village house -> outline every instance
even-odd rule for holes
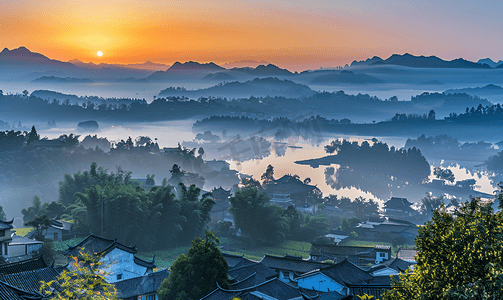
[[[39,255],[33,258],[32,258],[11,263],[3,264],[0,265],[0,274],[10,274],[24,272],[31,271],[39,269],[43,269],[49,266],[46,262],[41,255]]]
[[[411,216],[415,214],[416,212],[411,206],[414,204],[410,202],[405,198],[392,197],[391,199],[384,203],[384,211],[386,216],[397,217]]]
[[[334,264],[327,264],[305,260],[300,257],[288,256],[281,257],[266,255],[258,262],[252,261],[239,256],[223,253],[229,265],[235,266],[229,268],[229,277],[231,281],[231,289],[224,289],[219,287],[201,299],[222,299],[229,300],[237,298],[244,299],[282,299],[286,300],[315,299],[335,300],[346,299],[356,299],[356,295],[368,294],[380,298],[384,291],[391,288],[391,275],[396,277],[402,270],[407,268],[411,264],[400,259],[395,259],[383,262],[382,264],[369,269],[360,268],[346,259]]]
[[[391,259],[391,246],[377,245],[375,247],[353,246],[344,246],[336,245],[318,244],[313,242],[311,245],[309,259],[318,262],[328,260],[332,260],[337,263],[346,259],[357,266],[366,266],[370,264],[378,264],[384,261]]]
[[[150,273],[144,276],[136,277],[116,282],[114,285],[117,291],[117,299],[134,300],[158,300],[157,292],[161,285],[164,280],[168,278],[170,273],[167,267],[166,268],[156,272]]]
[[[73,237],[72,232],[73,224],[69,222],[61,220],[57,220],[53,219],[50,226],[45,233],[44,238],[48,239],[52,239],[54,241],[58,241],[60,242],[69,239]],[[36,231],[32,231],[25,236],[31,238],[35,238]]]
[[[21,300],[43,299],[42,295],[39,292],[41,284],[41,281],[48,282],[55,280],[66,268],[66,266],[59,267],[55,267],[54,263],[48,267],[41,258],[36,258],[0,266],[0,296],[4,297],[0,299],[23,299]],[[8,287],[17,290],[16,295],[10,294],[10,291],[3,289]],[[61,290],[61,286],[56,283],[52,287],[59,291]]]
[[[299,206],[305,205],[309,205],[309,194],[320,190],[317,187],[312,185],[306,184],[296,177],[291,175],[284,175],[284,176],[265,185],[264,189],[267,194],[271,199],[270,202],[273,204],[281,206],[286,208],[288,206],[292,204]]]
[[[286,282],[295,281],[297,277],[303,274],[311,271],[317,269],[328,266],[328,264],[311,260],[306,260],[299,256],[294,256],[286,255],[282,257],[269,255],[267,254],[261,259],[260,263],[278,272],[279,279]]]
[[[397,258],[399,258],[405,261],[409,262],[416,263],[416,256],[418,252],[417,250],[408,248],[400,248],[397,252]]]
[[[32,239],[14,234],[12,235],[12,239],[9,243],[8,248],[9,257],[17,257],[37,254],[44,242]]]
[[[226,190],[221,187],[217,188],[214,188],[211,192],[215,204],[210,212],[211,220],[216,222],[220,221],[224,221],[227,216],[227,219],[232,219],[232,215],[230,214],[228,210],[231,206],[229,200],[231,194],[231,190]]]
[[[68,257],[71,256],[78,256],[80,251],[103,256],[100,261],[103,265],[101,269],[108,274],[104,277],[108,283],[115,283],[115,282],[141,276],[152,273],[155,266],[155,257],[149,262],[141,259],[135,256],[137,252],[136,248],[119,243],[116,239],[112,240],[97,236],[91,233],[90,235],[74,246],[68,246],[68,249],[62,253]]]
[[[414,240],[418,234],[418,226],[415,224],[407,221],[391,218],[389,217],[384,220],[377,222],[368,221],[360,223],[359,225],[354,228],[354,230],[358,235],[358,237],[364,239],[368,241],[385,241],[383,240],[391,241],[397,237],[401,237],[405,238],[406,243],[411,244],[415,241]]]
[[[8,246],[9,244],[12,240],[11,234],[12,234],[11,230],[13,229],[13,225],[12,224],[14,220],[13,218],[11,221],[4,221],[0,220],[0,256],[4,257],[4,258],[8,256],[9,255],[8,250]]]

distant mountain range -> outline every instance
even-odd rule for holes
[[[479,64],[486,64],[493,68],[499,68],[503,67],[503,60],[499,60],[498,62],[494,62],[493,60],[489,58],[484,58],[486,59],[481,59],[478,61],[476,62]]]
[[[500,86],[492,84],[489,84],[483,87],[470,88],[456,89],[450,89],[445,91],[444,93],[447,94],[465,93],[471,95],[483,96],[503,94],[503,88]]]
[[[212,62],[204,64],[196,62],[190,61],[185,63],[175,62],[168,70],[155,72],[150,76],[146,78],[150,81],[162,81],[172,79],[177,79],[185,77],[190,77],[194,79],[221,80],[231,80],[245,76],[250,77],[290,76],[295,74],[286,69],[282,69],[272,64],[264,65],[260,65],[255,68],[249,67],[226,69]]]
[[[241,82],[236,81],[234,82],[221,83],[210,88],[194,90],[187,90],[179,88],[169,88],[164,90],[159,93],[158,97],[175,96],[184,96],[192,99],[202,97],[207,97],[212,96],[216,97],[239,98],[254,96],[259,97],[273,96],[292,97],[298,98],[301,97],[308,97],[317,93],[306,85],[300,84],[287,80],[283,80],[276,78],[270,77],[268,78],[256,78],[252,80]]]
[[[49,59],[49,58],[39,53],[32,52],[24,47],[19,47],[19,48],[11,50],[5,47],[1,53],[0,51],[0,64],[3,65],[49,65],[61,67],[75,67],[73,64],[56,60]]]
[[[93,83],[93,81],[87,78],[79,78],[67,77],[65,78],[53,76],[43,76],[41,77],[36,79],[31,81],[31,82],[36,83]]]
[[[57,79],[52,76],[63,78],[67,77],[72,78],[88,78],[103,81],[115,80],[128,77],[143,78],[151,74],[152,71],[139,68],[111,65],[106,65],[86,64],[77,60],[73,60],[73,63],[56,60],[51,59],[39,53],[33,52],[25,47],[21,47],[16,49],[10,50],[6,48],[0,53],[0,78],[18,79],[25,80],[34,80],[46,76],[43,80],[48,80],[53,81]],[[147,62],[145,68],[152,65]]]
[[[402,55],[394,54],[385,60],[384,60],[379,57],[375,56],[371,59],[368,59],[364,61],[354,61],[351,63],[351,67],[372,65],[370,66],[385,65],[396,65],[417,68],[465,68],[488,69],[492,67],[487,64],[481,64],[469,61],[461,58],[448,61],[439,58],[435,56],[416,56],[406,53]]]
[[[241,60],[239,61],[229,62],[222,65],[222,67],[223,67],[227,69],[237,68],[248,67],[255,68],[260,65],[266,65],[270,64],[269,62],[262,60],[263,61],[249,60]]]
[[[382,81],[375,77],[365,74],[357,74],[351,71],[344,70],[339,73],[330,72],[330,74],[326,74],[318,76],[311,80],[310,83],[315,84],[325,84],[329,85],[334,84],[360,84],[379,83]]]
[[[116,68],[138,69],[145,70],[156,71],[160,71],[167,70],[170,66],[165,64],[150,62],[152,61],[148,61],[144,63],[130,64],[109,64],[105,63],[95,64],[91,62],[89,63],[85,63],[77,59],[73,59],[68,62],[77,66],[86,68],[91,69]]]

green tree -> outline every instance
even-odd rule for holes
[[[288,233],[288,224],[287,220],[284,216],[284,210],[277,206],[269,205],[269,199],[265,193],[255,188],[245,188],[236,192],[234,197],[230,198],[231,207],[229,211],[233,214],[236,227],[240,229],[247,242],[253,244],[257,243],[262,244],[272,244],[283,241]]]
[[[350,233],[351,229],[351,225],[347,218],[345,216],[341,221],[340,229],[348,234]]]
[[[262,180],[264,184],[272,182],[274,179],[274,168],[272,165],[268,165],[266,169],[265,173],[262,174],[261,179]]]
[[[80,257],[71,257],[71,266],[70,270],[65,270],[59,275],[57,279],[49,282],[41,281],[40,293],[48,298],[60,300],[71,300],[75,299],[90,300],[101,300],[116,299],[116,290],[113,284],[106,283],[105,278],[106,274],[100,270],[102,263],[100,263],[100,256],[95,256],[84,252]]]
[[[438,167],[435,167],[434,170],[434,175],[439,179],[441,179],[446,180],[450,182],[454,182],[455,180],[455,176],[453,172],[450,169]]]
[[[421,228],[415,242],[418,252],[413,273],[409,272],[400,275],[400,280],[392,283],[393,288],[385,293],[383,300],[403,299],[503,299],[503,240],[503,219],[501,211],[495,214],[490,205],[482,204],[480,199],[473,198],[460,206],[452,215],[447,212],[443,204],[440,209],[434,211],[432,219]]]
[[[151,177],[149,174],[147,174],[146,185],[150,185],[151,186],[155,185],[155,181],[154,179],[155,175],[154,173]]]
[[[46,262],[53,262],[55,258],[55,256],[54,243],[52,239],[44,239],[43,242],[44,242],[41,247],[39,251],[40,251],[40,253]]]
[[[41,215],[43,216],[38,216],[29,222],[25,223],[25,226],[30,226],[35,228],[36,234],[36,239],[42,241],[44,240],[44,237],[47,232],[48,228],[52,225],[52,220],[48,217],[45,215]]]
[[[443,203],[444,205],[444,197],[435,197],[429,194],[425,197],[425,198],[421,199],[421,205],[420,210],[421,214],[422,214],[427,216],[432,214],[434,210],[438,209]]]
[[[40,198],[38,196],[34,196],[32,202],[32,206],[27,209],[22,209],[21,212],[23,215],[23,220],[25,223],[30,221],[37,217],[41,214],[42,210],[42,206]]]
[[[219,240],[210,231],[206,231],[206,239],[202,240],[198,236],[192,241],[192,245],[187,254],[180,255],[171,267],[171,272],[168,278],[163,281],[158,291],[159,300],[166,300],[171,299],[176,300],[195,299],[199,299],[216,288],[218,283],[222,288],[230,288],[230,284],[228,278],[228,264],[218,248]]]
[[[183,183],[179,183],[179,200],[181,207],[180,213],[183,218],[182,226],[181,243],[186,244],[196,236],[204,233],[204,229],[211,219],[210,212],[215,203],[210,193],[201,194],[201,189],[192,184],[188,189]]]
[[[306,223],[301,228],[298,236],[298,240],[310,242],[315,238],[319,236],[323,236],[329,233],[329,224],[326,218],[322,215],[316,215],[308,219]]]
[[[40,137],[37,133],[35,126],[32,126],[32,128],[29,134],[28,133],[27,145],[30,145],[32,142],[37,141],[41,138]]]

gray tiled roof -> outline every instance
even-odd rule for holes
[[[368,281],[372,279],[373,277],[359,267],[347,260],[344,260],[336,264],[320,269],[320,272],[324,274],[334,280],[343,285],[350,284],[364,284]]]
[[[60,220],[52,220],[51,227],[59,229],[66,231],[70,231],[71,230],[73,225],[72,223]]]
[[[4,282],[19,289],[29,292],[34,293],[38,293],[41,285],[40,281],[48,282],[54,280],[59,276],[63,269],[61,268],[55,268],[52,266],[45,268],[22,272],[10,274],[0,274],[0,281]],[[52,286],[57,289],[60,287],[56,284]]]
[[[306,291],[292,286],[276,278],[267,281],[262,283],[258,285],[238,290],[226,290],[219,287],[215,290],[201,299],[208,300],[229,300],[235,297],[242,297],[246,299],[250,299],[245,297],[252,292],[257,291],[261,293],[280,300],[289,300],[289,299],[302,297]]]
[[[411,261],[415,260],[415,256],[417,255],[418,251],[414,249],[399,249],[397,253],[397,257],[407,261]]]
[[[251,265],[247,265],[228,270],[229,277],[237,281],[237,282],[232,284],[232,289],[241,289],[256,285],[278,276],[278,272],[260,263],[258,263]]]
[[[13,225],[12,224],[14,219],[10,220],[12,221],[4,221],[0,220],[0,230],[11,229],[13,228]]]
[[[48,266],[42,256],[38,256],[38,257],[26,260],[8,264],[0,265],[0,274],[9,274],[40,269],[48,267]]]
[[[93,253],[102,254],[115,248],[116,247],[131,253],[135,253],[137,252],[136,248],[127,246],[118,242],[116,240],[108,239],[94,235],[92,233],[76,245],[72,246],[68,246],[68,249],[63,252],[64,255],[69,255],[78,256],[80,251],[89,253]],[[83,248],[83,250],[80,249]]]
[[[397,257],[398,258],[392,259],[394,260],[385,261],[384,264],[385,264],[390,268],[400,272],[404,272],[408,269],[410,265],[413,265],[413,263],[409,262]]]
[[[339,293],[335,291],[331,291],[333,292],[330,292],[320,296],[317,300],[336,300],[349,299],[353,299],[353,297],[352,295],[346,296]]]
[[[228,263],[229,269],[235,268],[240,266],[249,265],[255,264],[257,262],[244,258],[244,255],[236,255],[223,252],[222,253],[223,256]]]
[[[31,293],[12,286],[7,283],[0,281],[0,300],[41,300],[43,299],[42,295],[37,292],[38,293]]]
[[[305,260],[300,257],[286,256],[282,257],[272,256],[266,254],[260,262],[266,266],[273,269],[278,270],[286,270],[295,272],[301,274],[317,269],[329,266],[328,264],[306,260]]]
[[[156,292],[159,288],[163,280],[169,278],[169,271],[166,267],[165,269],[144,276],[132,278],[130,279],[119,281],[114,284],[117,291],[117,296],[119,299],[123,299]]]
[[[392,197],[391,199],[384,203],[384,207],[387,208],[410,208],[410,207],[413,203],[410,202],[405,198]]]

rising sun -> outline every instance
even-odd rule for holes
[[[101,51],[97,51],[97,56],[101,57],[102,55],[103,57],[103,52]]]

